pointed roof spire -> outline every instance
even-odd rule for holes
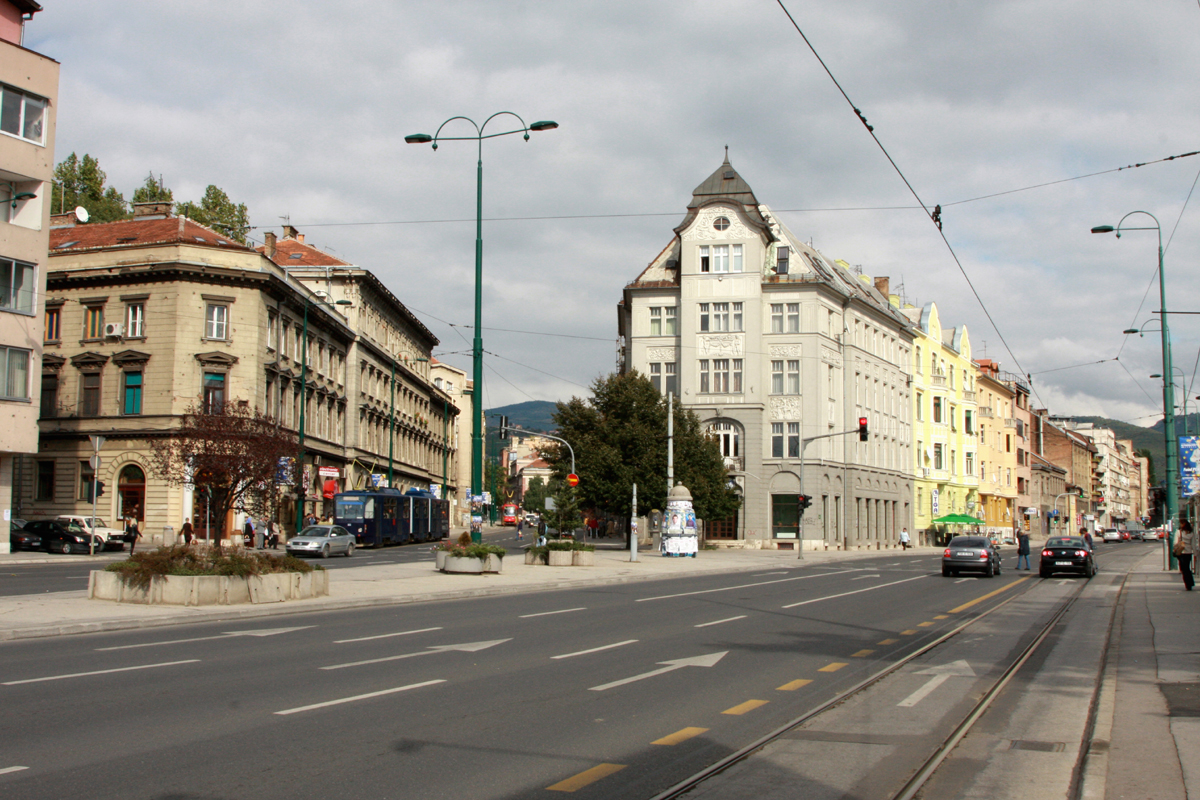
[[[731,165],[728,154],[728,145],[725,145],[725,158],[721,166],[694,190],[692,201],[688,204],[689,209],[697,208],[704,203],[719,199],[732,201],[750,207],[757,207],[758,203],[752,190]]]

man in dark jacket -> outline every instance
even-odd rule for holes
[[[1030,570],[1030,538],[1029,533],[1025,531],[1020,531],[1018,538],[1018,560],[1016,569],[1022,569],[1021,564],[1023,560],[1025,570]]]

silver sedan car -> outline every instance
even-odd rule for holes
[[[346,529],[337,525],[316,525],[307,527],[286,542],[286,550],[288,554],[296,556],[307,555],[318,555],[323,558],[336,554],[351,556],[355,548],[355,537]]]

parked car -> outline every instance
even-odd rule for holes
[[[26,520],[18,518],[12,518],[10,521],[10,529],[14,530],[18,530],[23,528],[27,524]]]
[[[1102,539],[1106,543],[1111,542],[1121,542],[1122,540],[1121,534],[1116,528],[1112,528],[1103,530]]]
[[[353,554],[355,546],[355,538],[347,529],[337,525],[313,525],[305,528],[297,535],[286,541],[286,550],[289,555],[299,556],[304,555],[318,555],[324,559],[337,553],[348,557]]]
[[[48,552],[57,552],[65,554],[76,552],[90,553],[89,539],[93,540],[95,552],[103,551],[104,542],[99,536],[95,536],[74,525],[65,525],[55,520],[37,520],[28,523],[23,530],[40,537],[42,549]]]
[[[1047,578],[1057,572],[1065,572],[1081,574],[1089,580],[1098,570],[1093,551],[1081,536],[1072,536],[1068,537],[1049,537],[1041,553],[1039,573],[1042,578]]]
[[[99,537],[104,543],[104,549],[115,550],[124,550],[124,530],[107,527],[106,523],[102,518],[83,515],[64,515],[56,516],[56,521],[67,526],[74,525]]]
[[[10,551],[15,552],[21,550],[40,550],[42,544],[41,537],[35,533],[30,532],[22,529],[14,529],[10,531]]]
[[[1001,573],[1001,559],[998,548],[988,538],[981,536],[955,536],[948,544],[943,553],[942,566],[942,575],[948,577],[965,571],[980,572],[988,578]]]
[[[1122,541],[1131,541],[1132,537],[1131,533],[1128,529],[1124,529],[1120,531]]]

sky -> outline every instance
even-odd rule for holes
[[[966,325],[977,356],[1031,377],[1035,403],[1058,415],[1101,415],[1149,426],[1162,415],[1162,369],[1154,220],[1136,213],[1124,222],[1152,229],[1094,236],[1089,229],[1141,210],[1158,218],[1164,246],[1168,312],[1200,312],[1200,0],[40,0],[45,9],[26,25],[26,46],[61,62],[55,161],[73,152],[97,157],[111,185],[129,197],[148,174],[160,175],[177,200],[199,200],[209,183],[248,206],[256,242],[289,219],[309,243],[375,273],[440,339],[434,355],[470,373],[475,249],[476,141],[445,141],[437,149],[404,143],[405,134],[434,133],[443,122],[462,115],[497,134],[543,119],[560,125],[524,141],[519,133],[483,141],[484,402],[487,407],[588,395],[590,382],[617,368],[617,304],[625,287],[672,238],[693,190],[721,164],[728,145],[731,164],[798,237],[873,276],[887,276],[908,303],[938,305],[944,326]],[[1177,381],[1199,396],[1200,316],[1169,316]],[[450,121],[442,136],[476,136],[471,122]],[[922,209],[942,205],[941,234]]]

